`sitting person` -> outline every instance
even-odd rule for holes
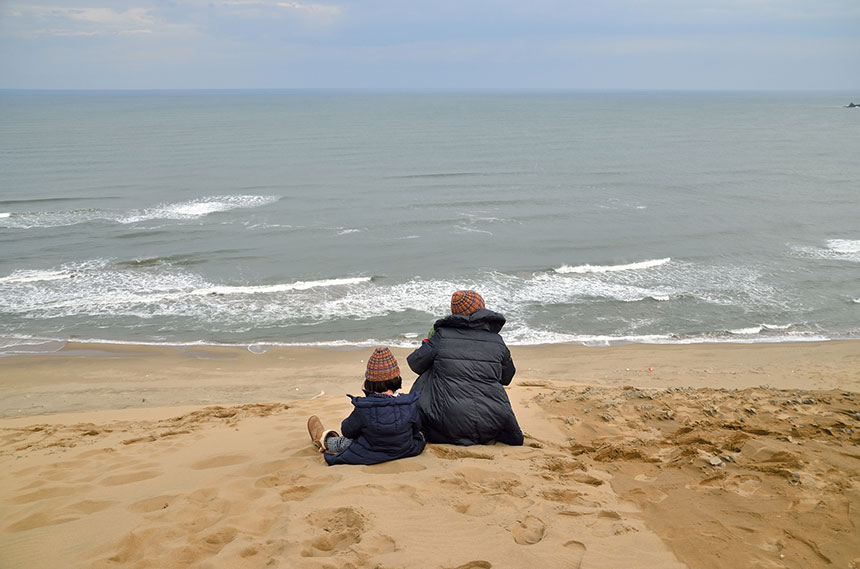
[[[411,391],[422,394],[418,406],[426,440],[431,443],[447,443],[459,445],[489,444],[496,441],[511,445],[523,445],[523,436],[504,388],[511,383],[515,369],[509,350],[499,333],[506,321],[504,315],[485,309],[484,299],[474,290],[455,291],[451,299],[452,314],[436,321],[430,335],[407,359],[409,366],[419,376]]]
[[[425,442],[421,431],[417,408],[419,393],[409,394],[395,393],[403,386],[398,363],[388,347],[377,347],[367,362],[364,386],[365,397],[356,397],[349,395],[355,408],[341,424],[342,437],[335,431],[325,429],[316,414],[308,418],[308,431],[314,444],[324,455],[327,464],[356,464],[369,465],[417,455],[423,451]]]

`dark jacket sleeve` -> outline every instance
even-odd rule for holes
[[[505,359],[502,364],[502,371],[501,384],[506,386],[510,384],[515,374],[516,370],[511,356],[509,350]]]
[[[434,334],[429,340],[422,342],[421,346],[411,353],[407,358],[407,362],[411,370],[419,376],[431,367],[435,358],[436,352],[436,344],[435,340],[437,336]]]
[[[352,413],[347,418],[342,421],[341,428],[341,434],[345,437],[355,439],[359,437],[362,431],[362,424],[361,417],[357,409],[353,409]]]

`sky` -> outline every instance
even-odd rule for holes
[[[227,88],[466,89],[853,90],[860,96],[860,0],[434,0],[308,0],[0,0],[0,88],[33,89],[204,89]]]

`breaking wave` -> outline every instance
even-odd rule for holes
[[[318,328],[323,337],[349,338],[347,344],[361,343],[380,334],[373,330],[391,330],[393,343],[414,344],[436,318],[446,313],[452,291],[465,288],[480,290],[491,308],[507,315],[506,340],[514,344],[577,343],[596,345],[631,342],[674,342],[680,337],[673,326],[651,326],[665,311],[683,313],[690,304],[745,311],[777,302],[780,295],[761,281],[759,273],[749,269],[699,266],[683,262],[654,264],[651,270],[625,270],[581,273],[537,272],[528,274],[482,273],[470,277],[425,279],[417,276],[405,281],[364,275],[346,275],[322,279],[288,280],[271,283],[214,283],[192,269],[195,265],[182,256],[131,262],[103,259],[68,264],[44,270],[18,270],[0,278],[0,313],[15,318],[18,324],[6,333],[43,332],[53,330],[93,329],[145,330],[144,337],[158,340],[167,332],[198,340],[294,337],[296,342],[314,343]],[[765,325],[734,329],[729,336],[750,336],[766,330],[786,330],[792,325]],[[32,322],[46,323],[43,331],[32,330]],[[576,314],[590,314],[585,321],[575,321]]]
[[[210,214],[242,208],[254,208],[278,201],[278,196],[236,195],[238,196],[224,196],[206,197],[184,202],[158,205],[152,208],[136,211],[115,220],[120,223],[127,224],[160,219],[191,219],[203,217]]]
[[[565,265],[555,269],[555,272],[562,274],[577,274],[600,273],[625,271],[649,269],[663,265],[670,262],[672,258],[665,258],[626,264],[597,266],[588,264],[576,266],[571,266]]]
[[[92,208],[60,211],[26,212],[8,212],[0,215],[0,228],[23,229],[61,227],[100,221],[111,223],[129,224],[157,220],[185,220],[201,218],[211,214],[238,209],[257,208],[279,201],[279,196],[263,195],[228,195],[207,197],[181,202],[160,204],[153,207],[122,212],[108,209]]]
[[[794,246],[793,250],[803,256],[818,259],[846,261],[860,263],[860,240],[844,239],[828,239],[825,247]]]

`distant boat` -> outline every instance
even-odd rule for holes
[[[856,104],[852,102],[845,106],[845,108],[860,108],[860,105],[856,105]]]

